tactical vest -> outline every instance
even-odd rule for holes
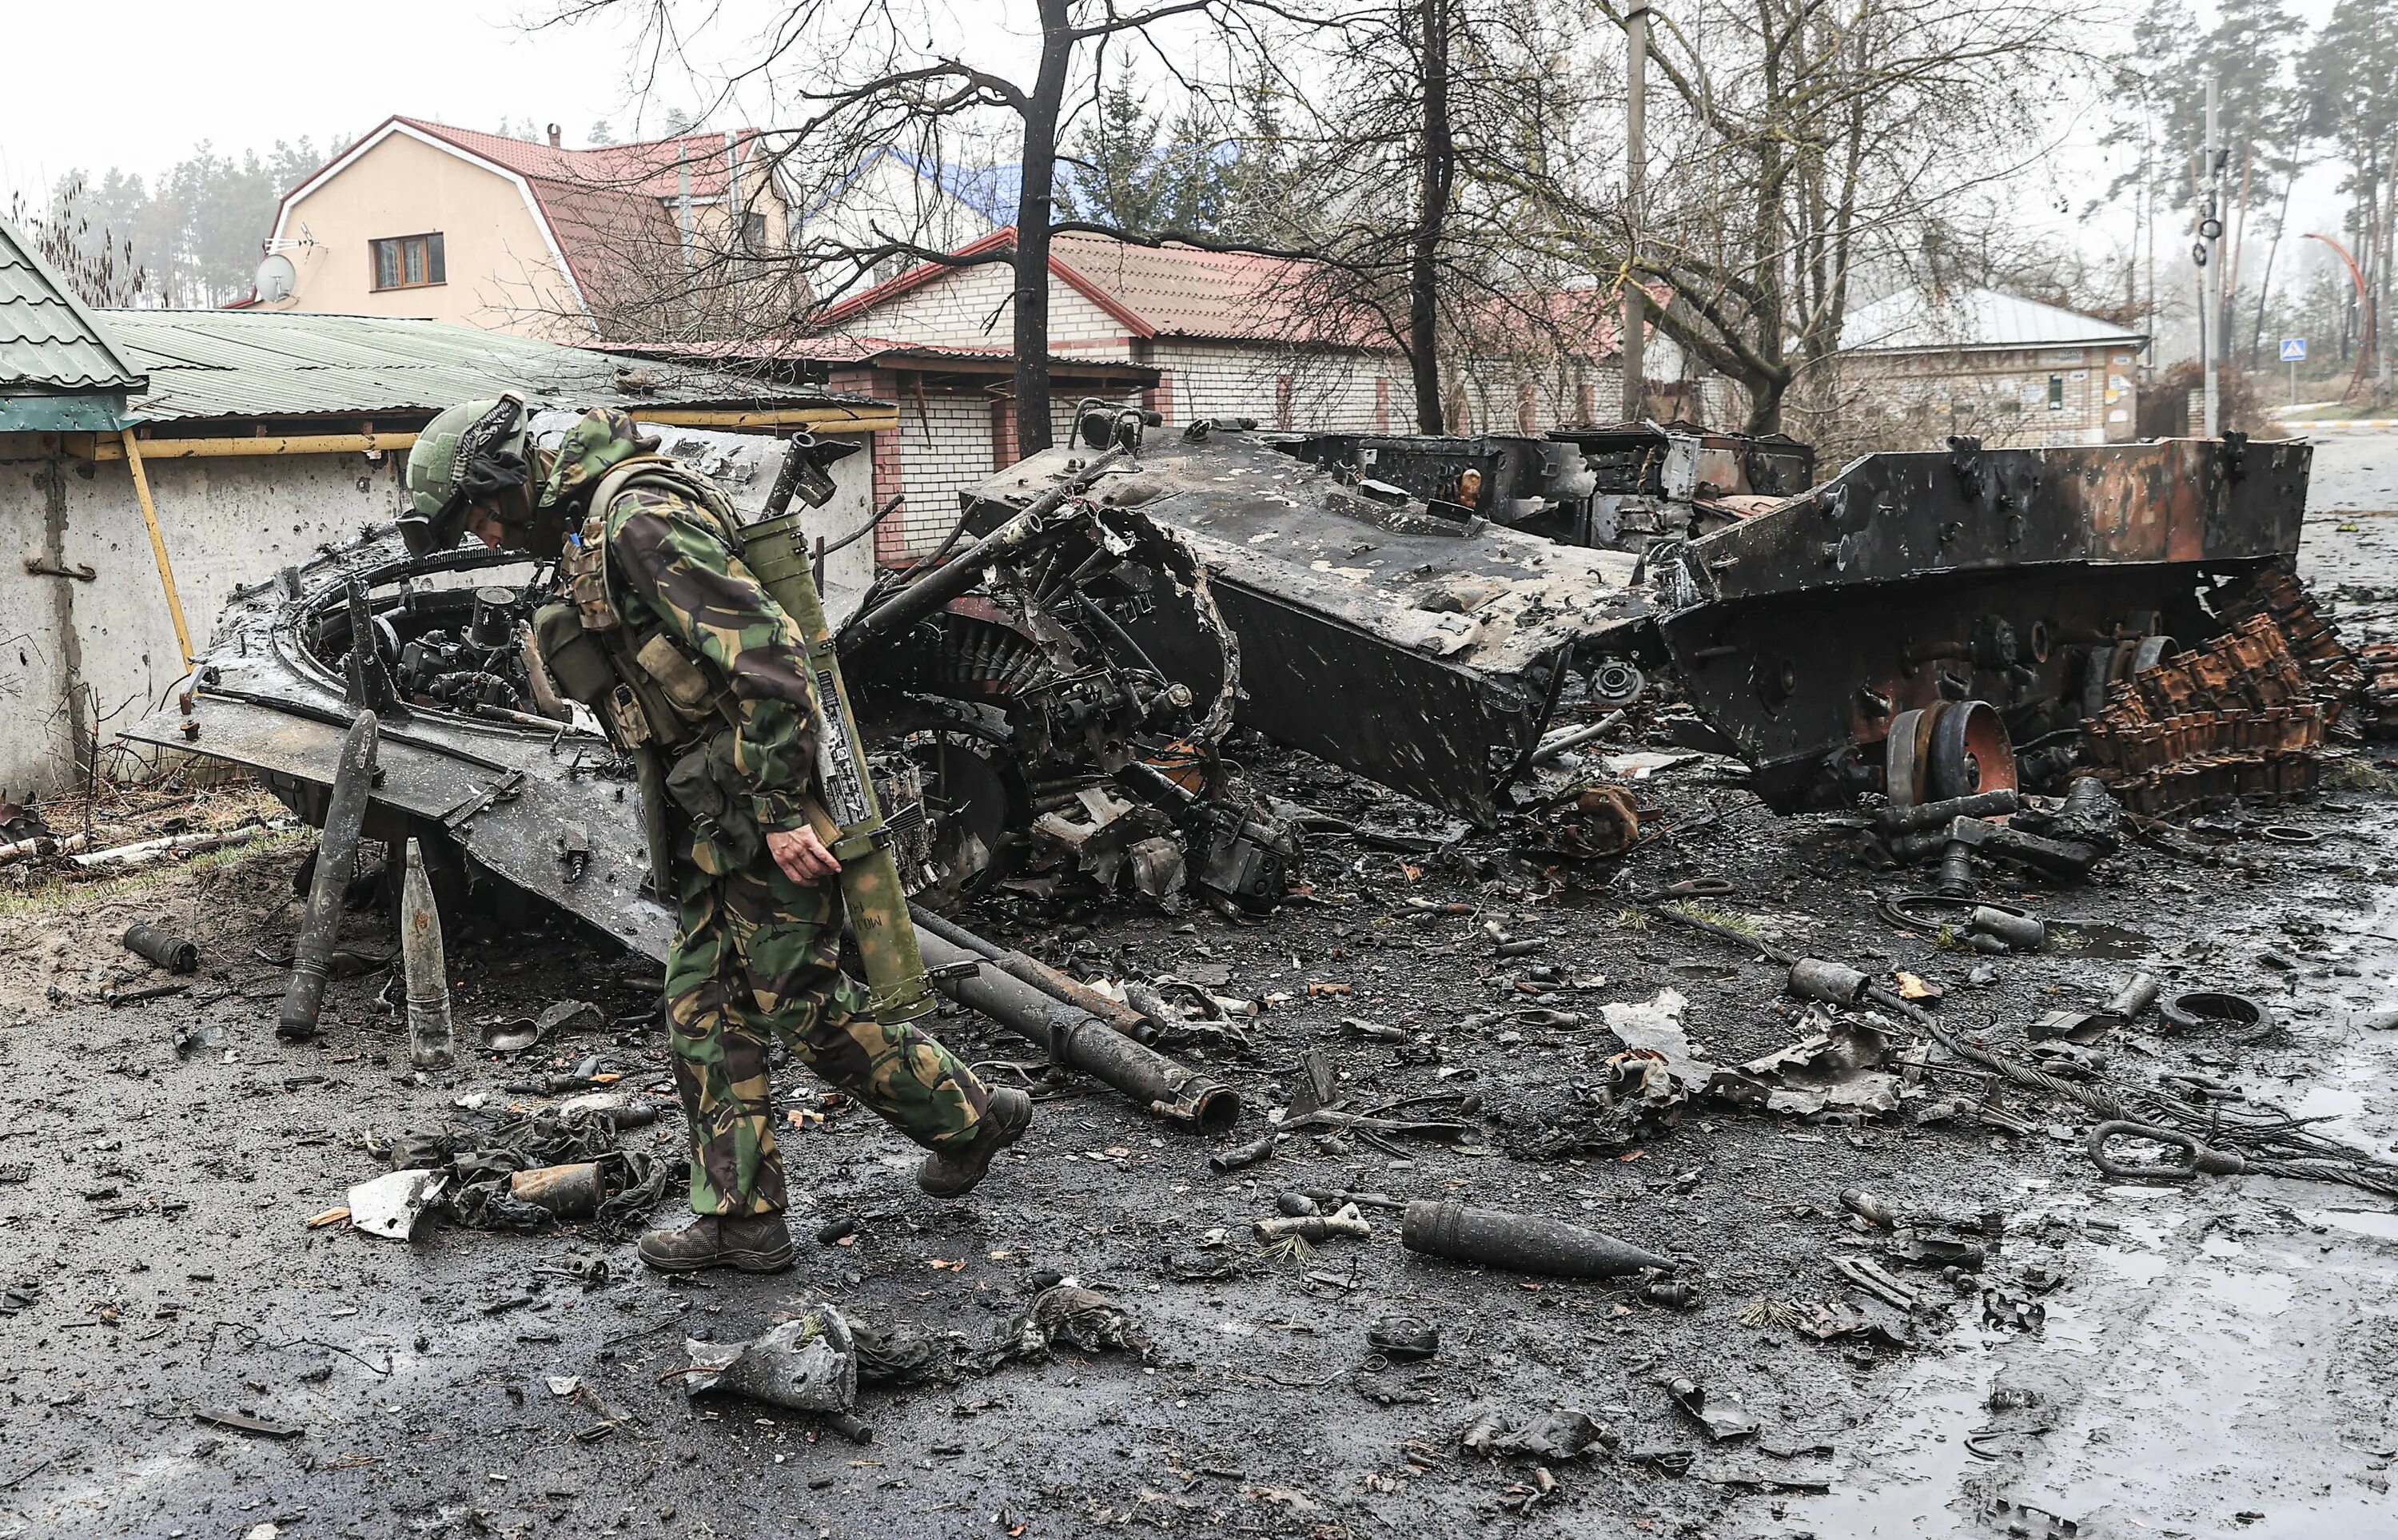
[[[713,876],[748,865],[762,852],[762,837],[749,807],[750,789],[734,763],[733,742],[738,712],[730,682],[715,663],[674,636],[646,606],[632,619],[615,601],[607,512],[621,494],[644,484],[673,492],[708,516],[702,525],[734,552],[735,517],[729,502],[711,481],[670,457],[652,455],[623,461],[599,480],[581,528],[569,534],[560,565],[571,597],[544,605],[533,623],[542,656],[559,690],[594,710],[614,744],[632,757],[640,772],[655,890],[661,900],[672,900],[666,875],[672,853],[681,848],[675,825],[690,837],[692,858]]]

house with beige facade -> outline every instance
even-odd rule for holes
[[[395,115],[350,146],[281,199],[253,304],[257,309],[436,319],[571,343],[606,338],[723,335],[775,303],[788,276],[788,204],[759,137],[750,130],[691,134],[636,143],[567,149],[554,125],[545,143]]]
[[[1850,312],[1841,331],[1841,385],[1851,415],[1907,448],[1936,448],[1951,435],[1971,435],[1992,446],[2053,447],[2133,441],[2136,436],[2139,359],[2147,335],[2100,318],[1984,288],[1938,293],[1905,289]]]

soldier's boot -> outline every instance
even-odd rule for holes
[[[972,1139],[960,1147],[936,1149],[928,1153],[920,1166],[917,1182],[923,1190],[937,1199],[963,1198],[982,1180],[996,1155],[1017,1141],[1032,1121],[1033,1105],[1027,1092],[1011,1087],[993,1090]]]
[[[640,1259],[652,1268],[667,1272],[689,1272],[715,1266],[730,1266],[746,1272],[767,1273],[784,1270],[791,1265],[795,1250],[782,1212],[748,1216],[703,1215],[680,1229],[653,1229],[642,1235],[637,1248]]]

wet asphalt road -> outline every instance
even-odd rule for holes
[[[272,1038],[276,973],[249,952],[288,933],[284,852],[137,905],[0,936],[0,1535],[1074,1534],[1144,1529],[1211,1533],[2043,1534],[2392,1534],[2389,1205],[2342,1189],[2252,1176],[2166,1190],[2104,1187],[2068,1137],[2005,1142],[1956,1127],[1817,1128],[1712,1113],[1627,1158],[1542,1163],[1430,1147],[1410,1161],[1293,1141],[1270,1167],[1216,1176],[1203,1141],[1091,1089],[1045,1103],[1033,1139],[967,1204],[935,1204],[912,1189],[912,1150],[849,1111],[788,1135],[802,1262],[784,1278],[665,1281],[640,1273],[624,1237],[431,1230],[408,1246],[304,1224],[379,1169],[363,1137],[463,1117],[454,1102],[599,1052],[639,1091],[665,1086],[639,971],[570,936],[519,934],[456,947],[462,1020],[587,997],[618,1021],[527,1065],[479,1058],[430,1082],[411,1076],[373,980],[337,982],[326,1040],[294,1049]],[[1120,916],[1041,939],[1145,972],[1220,965],[1239,992],[1295,995],[1259,1024],[1260,1055],[1216,1066],[1260,1108],[1287,1096],[1299,1047],[1321,1045],[1367,1101],[1469,1085],[1497,1099],[1594,1072],[1577,1036],[1458,1026],[1496,994],[1479,917],[1419,925],[1390,918],[1397,893],[1485,904],[1606,981],[1571,1005],[1685,992],[1692,1038],[1736,1063],[1795,1036],[1771,976],[1692,938],[1621,930],[1606,894],[1532,904],[1449,872],[1407,881],[1391,860],[1333,846],[1310,859],[1318,891],[1345,900],[1253,930]],[[2052,910],[2153,936],[2170,976],[2280,994],[2289,1043],[2204,1065],[2388,1145],[2393,1040],[2351,1020],[2390,994],[2398,916],[2385,912],[2393,805],[2367,794],[2292,816],[2331,839],[2229,875],[2140,851]],[[1149,1359],[1070,1353],[981,1378],[867,1397],[873,1445],[842,1443],[805,1415],[682,1396],[682,1334],[743,1338],[819,1294],[862,1315],[986,1335],[1051,1271],[1114,1290],[1156,1345]],[[2012,1210],[2020,1247],[2064,1276],[2038,1335],[1985,1333],[1967,1293],[1945,1346],[1915,1355],[1816,1345],[1780,1324],[1742,1324],[1752,1302],[1825,1297],[1828,1257],[1855,1245],[1833,1195],[1862,1181],[1906,1201]],[[1268,1212],[1279,1186],[1346,1184],[1564,1213],[1685,1259],[1701,1307],[1664,1311],[1623,1286],[1543,1282],[1407,1258],[1389,1233],[1286,1261],[1237,1245],[1234,1277],[1179,1283],[1159,1259]],[[1872,920],[1853,867],[1745,797],[1669,777],[1647,796],[1721,823],[1642,853],[1637,883],[1720,872],[1802,947],[1961,984],[1964,963]],[[203,999],[113,1010],[83,999],[103,978],[50,964],[44,935],[105,936],[152,908],[204,942]],[[2351,440],[2321,453],[2308,559],[2358,589],[2397,583],[2371,512],[2398,507],[2390,441]],[[1584,1408],[1610,1428],[1623,1457],[1556,1465],[1545,1496],[1531,1464],[1466,1456],[1456,1439],[1474,1408]],[[2024,957],[1952,1008],[2012,1022],[2102,992],[2134,958]],[[1766,1424],[1755,1442],[1711,1446],[1664,1392],[1677,1375],[1745,1401]],[[1367,1363],[1365,1324],[1403,1310],[1442,1326],[1442,1356],[1414,1370]],[[1421,1065],[1343,1033],[1344,1014],[1440,1031],[1443,1057]],[[996,1074],[1023,1049],[949,1016],[939,1025]],[[227,1040],[183,1056],[168,1040],[194,1022],[223,1026]],[[847,1247],[808,1239],[833,1214],[864,1220]],[[817,1105],[796,1066],[782,1077],[787,1108]],[[2255,961],[2269,945],[2304,959],[2287,977]],[[1989,1412],[1993,1385],[2029,1392],[2028,1405]],[[627,1142],[670,1152],[672,1119]],[[230,1411],[289,1438],[200,1420]],[[1309,999],[1307,983],[1339,980],[1352,994]]]

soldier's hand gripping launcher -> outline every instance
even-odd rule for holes
[[[761,518],[741,529],[742,557],[759,582],[799,626],[819,726],[817,752],[819,798],[832,826],[816,831],[842,866],[839,879],[877,1019],[888,1023],[910,1020],[934,1009],[937,1002],[927,975],[852,708],[797,515],[788,511],[795,491],[812,507],[829,502],[835,489],[827,466],[858,448],[855,444],[819,441],[802,431],[795,435]]]

